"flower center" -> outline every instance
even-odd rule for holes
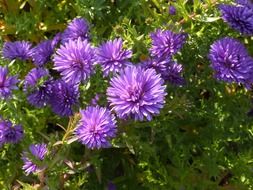
[[[229,55],[231,56],[225,55],[224,62],[224,66],[229,69],[233,69],[236,65],[236,63],[238,63],[240,59],[240,57],[238,56],[234,57],[236,56]]]
[[[83,70],[84,66],[84,64],[82,60],[78,59],[74,60],[73,59],[72,67],[78,69],[79,70]]]
[[[139,102],[139,99],[140,101],[142,95],[142,91],[140,87],[138,85],[134,85],[136,86],[128,87],[128,95],[129,95],[127,99],[129,101],[134,102],[136,102],[134,103]]]
[[[5,135],[5,139],[9,140],[7,141],[11,141],[15,140],[16,136],[15,129],[12,128],[10,129],[9,130]]]
[[[96,124],[91,124],[90,128],[89,126],[89,131],[91,134],[96,136],[98,134],[99,130],[96,126]]]

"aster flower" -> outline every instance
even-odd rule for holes
[[[88,106],[85,110],[81,110],[81,119],[74,133],[78,139],[81,143],[86,145],[87,147],[92,149],[97,148],[97,149],[101,148],[105,148],[110,146],[109,139],[115,137],[117,129],[116,130],[116,125],[115,116],[110,113],[110,111],[105,108],[100,107],[96,106],[97,107]]]
[[[12,90],[17,89],[16,83],[17,85],[18,81],[18,80],[16,76],[8,76],[8,69],[4,67],[1,67],[0,65],[0,98],[6,99],[10,97],[12,92]]]
[[[52,40],[52,46],[53,48],[57,47],[57,46],[60,42],[62,37],[62,33],[57,33]]]
[[[231,82],[244,83],[249,80],[252,76],[253,63],[253,59],[249,56],[247,51],[243,44],[242,45],[239,41],[232,38],[227,37],[219,40],[215,42],[211,45],[211,49],[210,51],[209,58],[211,61],[211,67],[214,69],[216,78],[219,80],[222,80],[231,83]]]
[[[76,106],[77,106],[78,102],[79,94],[78,87],[77,85],[73,85],[69,83],[67,83],[62,80],[56,80],[52,85],[50,97],[49,102],[51,106],[53,111],[57,114],[61,116],[68,116],[73,115],[73,107]]]
[[[29,152],[23,152],[22,157],[22,161],[23,159],[24,164],[22,168],[25,172],[27,176],[28,175],[31,173],[35,173],[40,171],[44,169],[44,167],[40,166],[39,167],[36,163],[35,164],[31,158],[32,156],[35,160],[42,161],[43,161],[48,151],[47,146],[46,144],[31,144],[29,148]],[[31,153],[31,157],[30,155]]]
[[[107,90],[107,98],[112,108],[117,114],[119,118],[125,118],[129,116],[134,118],[136,120],[143,120],[145,116],[149,120],[151,120],[153,115],[157,115],[163,106],[165,102],[166,91],[166,87],[163,80],[160,75],[156,73],[154,69],[143,69],[142,67],[138,67],[130,66],[121,71],[119,75],[112,78],[110,82],[110,86]]]
[[[12,127],[12,123],[10,121],[6,121],[1,118],[0,119],[0,146],[1,146],[6,143],[5,135],[6,133],[6,129],[10,129]]]
[[[236,0],[236,2],[238,5],[242,5],[248,7],[249,8],[253,8],[253,2],[250,0]]]
[[[95,105],[97,105],[99,100],[101,96],[100,94],[96,94],[94,98],[93,97],[91,101],[91,105],[97,106]]]
[[[14,125],[16,126],[6,128],[4,134],[4,138],[6,143],[18,143],[23,137],[23,129],[21,125]]]
[[[101,65],[105,76],[108,76],[110,72],[114,72],[112,73],[118,72],[123,68],[126,66],[132,64],[127,60],[131,58],[132,54],[133,53],[129,50],[127,50],[123,49],[123,44],[122,39],[119,38],[112,41],[109,41],[101,45],[97,50],[97,57],[96,55],[97,61]]]
[[[89,25],[87,21],[85,19],[81,18],[75,18],[70,22],[65,30],[62,35],[62,42],[64,43],[69,41],[70,40],[77,40],[79,38],[83,39],[81,40],[89,39]]]
[[[176,15],[176,10],[175,6],[171,5],[171,7],[170,5],[168,11],[170,15]]]
[[[52,55],[54,51],[54,46],[52,45],[57,45],[52,43],[52,40],[46,40],[39,43],[39,44],[32,49],[32,59],[35,65],[39,67],[41,67],[45,65],[46,63],[50,61],[51,55]],[[55,41],[54,42],[55,44]]]
[[[25,78],[24,83],[24,88],[26,92],[28,89],[29,88],[37,85],[37,84],[42,77],[49,76],[49,73],[47,69],[41,68],[33,68],[27,75]]]
[[[6,127],[10,127],[12,125],[11,122],[4,121],[0,118],[1,119],[0,122],[0,147],[5,143],[4,132]]]
[[[171,59],[169,58],[150,58],[147,60],[142,62],[141,65],[142,67],[146,69],[151,68],[155,69],[156,72],[162,74],[160,73],[164,73],[166,72],[169,65],[170,65]]]
[[[181,64],[178,64],[170,59],[158,58],[152,58],[145,61],[142,63],[142,67],[147,69],[149,68],[153,68],[159,74],[161,74],[161,77],[166,81],[174,85],[183,85],[185,82],[184,78],[180,75],[182,75],[183,68]]]
[[[247,5],[242,2],[244,1],[240,1],[241,5],[239,6],[229,5],[221,4],[219,7],[220,10],[222,15],[222,19],[232,28],[236,30],[245,35],[252,35],[253,33],[253,5],[247,4]],[[246,6],[241,6],[244,5]]]
[[[158,30],[150,35],[152,40],[152,47],[150,48],[150,52],[152,56],[160,58],[161,57],[170,57],[178,52],[182,47],[186,40],[187,36],[187,35],[183,33],[176,34],[169,30],[161,31],[163,30],[158,29]]]
[[[162,78],[166,81],[167,81],[172,84],[178,86],[185,84],[185,79],[180,75],[182,75],[183,67],[182,65],[175,62],[171,62],[169,66],[167,68],[166,72],[163,72],[162,74]]]
[[[27,99],[30,104],[38,108],[40,108],[46,106],[48,104],[51,93],[52,83],[52,81],[50,80],[46,81],[40,86],[36,88],[38,89],[36,90],[35,90],[31,93],[28,95]]]
[[[4,43],[2,51],[3,55],[4,58],[12,60],[17,59],[23,60],[24,61],[30,59],[31,55],[31,48],[32,44],[28,42],[24,41],[17,41],[13,42],[6,42]]]
[[[116,185],[111,181],[109,181],[107,185],[107,190],[117,190]]]
[[[10,121],[6,121],[2,120],[0,122],[0,143],[1,145],[5,143],[12,143],[14,144],[19,142],[23,137],[23,129],[21,125],[13,125]]]
[[[27,94],[28,93],[27,99],[30,104],[39,108],[45,106],[48,102],[50,96],[51,90],[51,79],[44,81],[41,79],[48,77],[49,77],[49,73],[47,69],[41,68],[34,68],[29,72],[25,78],[24,83],[24,90]]]
[[[54,69],[60,72],[62,76],[63,80],[64,80],[69,83],[80,83],[78,82],[84,81],[89,78],[89,77],[93,71],[94,56],[94,50],[88,42],[87,40],[83,41],[82,41],[80,37],[77,41],[73,41],[71,40],[64,44],[59,47],[61,48],[57,50],[56,54],[53,59],[54,63]]]

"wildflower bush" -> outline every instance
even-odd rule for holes
[[[252,147],[253,135],[252,118],[253,46],[253,3],[249,0],[179,0],[175,1],[155,0],[140,0],[136,1],[114,0],[1,0],[1,15],[0,19],[1,37],[0,86],[0,189],[72,189],[106,189],[110,190],[123,189],[206,190],[241,190],[253,188],[253,151]]]

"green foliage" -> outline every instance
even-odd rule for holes
[[[188,83],[183,87],[168,86],[166,104],[160,115],[150,122],[119,121],[119,133],[112,143],[112,148],[101,150],[89,150],[77,142],[72,142],[72,133],[79,116],[63,119],[54,115],[49,108],[36,109],[27,103],[26,98],[21,91],[16,92],[13,101],[0,101],[0,115],[24,126],[25,130],[25,137],[21,144],[3,146],[0,151],[0,189],[8,189],[15,188],[28,190],[45,188],[52,189],[106,189],[109,182],[113,182],[119,189],[204,190],[234,190],[253,189],[253,151],[252,147],[253,133],[252,118],[248,117],[247,113],[251,107],[250,100],[252,93],[237,85],[218,82],[214,79],[207,56],[211,44],[216,40],[225,36],[230,36],[243,40],[250,51],[253,47],[253,41],[250,37],[244,38],[224,24],[217,9],[219,3],[232,1],[216,0],[194,1],[180,0],[174,1],[156,0],[50,0],[1,0],[0,19],[1,41],[12,40],[29,40],[35,43],[41,40],[50,38],[58,32],[63,31],[68,21],[77,16],[85,17],[91,24],[92,44],[97,45],[106,40],[121,36],[125,41],[125,46],[133,49],[134,55],[132,61],[136,63],[147,58],[151,41],[148,35],[157,28],[169,29],[176,32],[183,31],[189,34],[188,40],[180,54],[174,57],[185,66],[184,75]],[[22,170],[21,154],[31,143],[44,142],[49,143],[51,151],[55,153],[47,161],[48,168],[42,176],[36,175],[25,176]],[[87,106],[96,93],[104,95],[98,104],[106,106],[105,92],[108,85],[108,79],[101,81],[102,73],[97,67],[97,73],[82,87],[81,108]],[[22,80],[25,75],[32,67],[32,63],[27,64],[17,61],[10,63],[2,59],[0,65],[8,65],[12,74],[18,74]],[[177,8],[177,14],[173,16],[168,14],[168,7],[171,3]]]

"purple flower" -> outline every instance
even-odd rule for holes
[[[52,40],[52,46],[53,48],[57,47],[60,42],[62,37],[62,33],[57,33]]]
[[[82,38],[80,39],[84,40],[89,38],[89,25],[87,21],[85,19],[81,18],[75,18],[70,22],[65,30],[62,35],[62,42],[64,43],[69,41],[70,40],[77,40],[78,38]]]
[[[253,2],[250,0],[236,0],[236,2],[237,4],[245,6],[249,8],[253,8]]]
[[[12,127],[10,127],[5,129],[4,136],[5,142],[8,143],[18,143],[23,137],[23,129],[21,125],[16,125]]]
[[[58,49],[56,53],[57,53],[54,57],[53,62],[54,60],[54,69],[60,72],[64,80],[69,83],[78,83],[82,81],[84,81],[89,78],[89,77],[93,71],[94,56],[94,50],[88,42],[87,40],[83,41],[82,41],[80,37],[77,41],[73,41],[71,40],[66,43],[63,45],[61,45],[60,49]]]
[[[4,133],[6,128],[9,127],[7,128],[11,127],[12,123],[9,121],[5,121],[0,118],[1,119],[0,122],[0,148],[5,142]]]
[[[100,94],[96,94],[95,96],[91,101],[91,105],[96,106],[97,105],[99,100],[101,96]]]
[[[26,92],[29,88],[36,86],[40,79],[44,77],[49,76],[49,73],[47,69],[43,68],[33,68],[26,76],[24,80],[24,88]]]
[[[5,143],[12,143],[14,144],[19,142],[23,137],[23,129],[21,125],[13,125],[10,121],[6,121],[2,120],[0,122],[0,143],[1,145]]]
[[[185,84],[185,79],[180,75],[182,75],[183,67],[182,65],[175,62],[171,62],[169,66],[167,68],[166,72],[163,72],[162,74],[162,78],[166,81],[167,81],[172,84],[178,86]]]
[[[0,65],[0,98],[6,99],[10,97],[12,92],[12,90],[17,89],[16,83],[17,85],[18,81],[18,80],[16,76],[8,76],[8,69],[4,67],[1,67]]]
[[[127,60],[131,58],[132,54],[133,53],[129,50],[127,50],[123,49],[123,44],[122,39],[119,38],[112,41],[109,41],[101,45],[97,50],[97,62],[101,65],[105,76],[108,76],[110,72],[114,72],[112,73],[118,72],[123,68],[126,66],[132,64]]]
[[[82,144],[85,144],[87,147],[92,149],[97,148],[97,149],[109,147],[111,145],[110,144],[108,140],[114,137],[115,137],[117,129],[116,130],[116,125],[115,116],[110,113],[110,111],[105,108],[99,107],[98,106],[94,107],[90,106],[83,110],[80,111],[81,115],[81,119],[74,133]]]
[[[249,80],[252,76],[253,63],[253,59],[249,56],[247,51],[243,44],[242,45],[239,41],[232,38],[227,37],[219,40],[215,42],[211,45],[211,49],[210,51],[209,58],[211,61],[211,66],[214,70],[215,72],[215,76],[218,80],[222,80],[231,83],[231,82],[244,83]]]
[[[107,98],[112,108],[117,114],[119,118],[134,117],[135,120],[143,120],[145,116],[148,120],[152,120],[152,115],[157,115],[163,106],[165,102],[166,91],[166,87],[163,80],[160,75],[156,73],[154,69],[144,69],[140,67],[129,66],[122,70],[118,76],[112,78],[110,82],[110,86],[107,90]]]
[[[253,33],[253,5],[248,3],[247,5],[242,2],[244,1],[240,1],[241,5],[238,6],[221,4],[219,7],[220,10],[222,15],[222,19],[232,28],[236,30],[245,35],[252,35]]]
[[[152,47],[150,48],[150,52],[152,56],[160,58],[161,57],[170,57],[178,52],[182,47],[186,40],[187,36],[186,34],[182,33],[177,34],[172,32],[169,30],[161,31],[163,30],[158,29],[158,30],[150,35],[152,40]]]
[[[110,181],[111,182],[108,182],[107,186],[107,190],[117,190],[116,185],[114,183]]]
[[[49,77],[49,73],[47,69],[41,68],[34,68],[28,73],[24,80],[24,91],[28,93],[27,99],[30,104],[39,108],[43,107],[44,106],[48,103],[51,92],[51,80],[46,81],[41,79],[48,77]]]
[[[50,61],[51,55],[52,55],[54,51],[54,47],[52,41],[53,40],[46,40],[39,43],[39,44],[32,49],[32,59],[35,65],[39,67],[41,67],[45,65],[46,63]]]
[[[78,105],[79,94],[78,87],[77,85],[73,85],[65,82],[62,80],[56,80],[52,85],[50,97],[49,102],[51,106],[53,111],[57,114],[61,116],[68,116],[73,115],[73,107]]]
[[[146,69],[151,68],[155,69],[155,71],[159,74],[161,74],[161,77],[166,81],[174,85],[183,85],[185,82],[184,78],[180,75],[182,75],[183,68],[181,64],[178,64],[170,59],[158,58],[151,58],[153,59],[148,59],[148,60],[142,63],[142,67]]]
[[[3,57],[7,59],[13,60],[18,58],[19,59],[24,61],[30,59],[31,55],[31,48],[32,44],[28,42],[24,41],[16,41],[14,42],[5,42],[3,46],[2,53],[3,51]]]
[[[151,68],[155,69],[156,72],[162,74],[160,73],[164,73],[166,72],[169,65],[170,65],[171,59],[169,58],[170,59],[164,58],[149,58],[149,59],[141,63],[141,66],[146,69]]]
[[[27,98],[28,102],[32,105],[39,108],[46,106],[48,104],[51,93],[51,83],[52,81],[48,80],[50,81],[47,81],[36,90],[29,94]]]
[[[32,160],[43,161],[48,151],[47,146],[46,144],[32,144],[31,146],[30,144],[29,151],[31,152],[23,152],[22,157],[22,161],[23,159],[24,164],[22,168],[25,172],[27,176],[28,175],[31,173],[35,173],[40,171],[44,169],[44,167],[43,166],[39,166]],[[32,158],[34,159],[31,159]]]
[[[170,6],[169,7],[168,11],[170,15],[176,15],[176,8],[172,5]]]

